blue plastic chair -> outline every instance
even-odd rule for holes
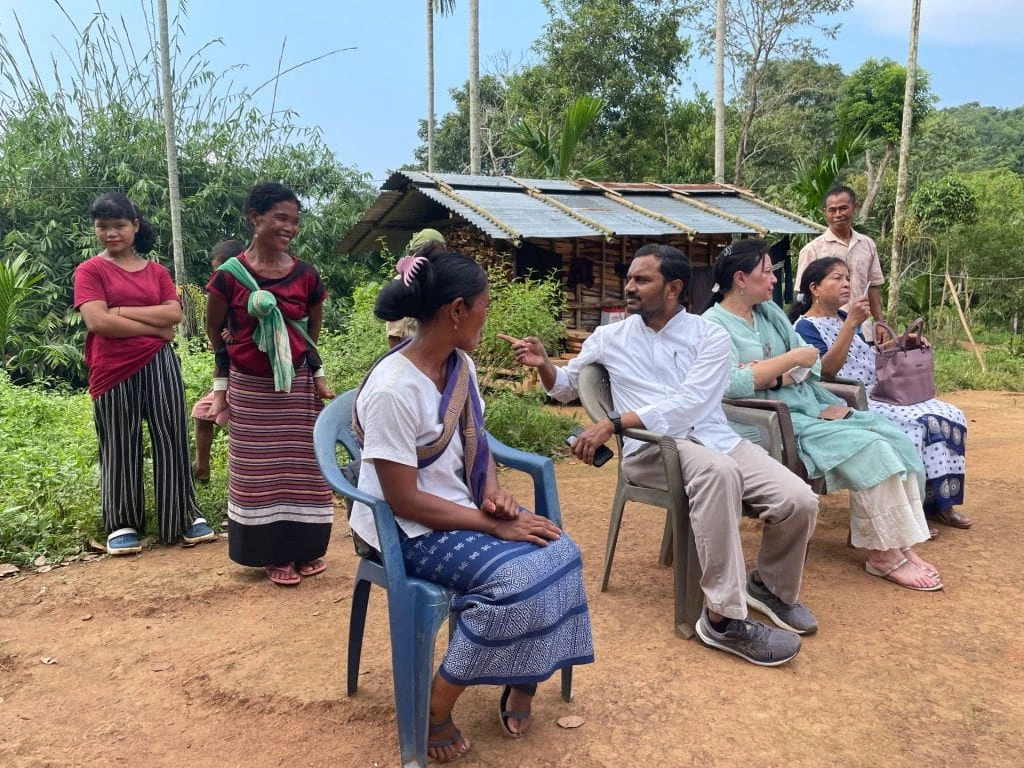
[[[357,692],[362,642],[371,584],[375,584],[387,590],[396,715],[403,767],[425,766],[427,759],[429,705],[436,633],[450,612],[451,592],[435,583],[407,576],[401,551],[393,512],[385,501],[360,491],[341,472],[337,458],[337,444],[341,444],[352,459],[360,459],[361,452],[351,426],[355,390],[351,390],[333,400],[320,414],[314,427],[314,446],[320,469],[329,485],[340,495],[365,504],[372,509],[380,545],[380,557],[361,557],[356,573],[349,630],[347,692],[350,697]],[[496,463],[528,473],[534,482],[534,511],[561,527],[561,517],[552,459],[511,448],[488,434],[489,444]],[[572,700],[572,667],[562,669],[561,694],[566,703]]]

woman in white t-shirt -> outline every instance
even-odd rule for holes
[[[395,512],[407,572],[455,591],[452,608],[459,618],[432,686],[428,748],[429,757],[444,762],[458,758],[470,748],[451,720],[453,705],[468,684],[505,684],[499,703],[500,724],[508,735],[519,738],[528,730],[535,686],[559,669],[594,661],[590,621],[582,580],[580,552],[574,542],[552,522],[521,507],[509,491],[498,487],[495,467],[487,442],[475,368],[468,354],[481,342],[489,301],[486,271],[472,259],[452,251],[405,257],[397,265],[399,276],[380,289],[374,312],[383,321],[411,317],[418,321],[418,332],[388,353],[368,372],[355,402],[354,425],[363,445],[359,489],[384,498]],[[350,522],[353,531],[375,548],[378,544],[372,512],[364,505],[356,504]]]

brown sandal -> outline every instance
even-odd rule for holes
[[[948,526],[961,529],[968,529],[972,527],[973,523],[970,519],[961,513],[953,509],[947,509],[928,515],[930,519]]]

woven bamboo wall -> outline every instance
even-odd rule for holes
[[[608,242],[603,238],[529,239],[530,246],[557,254],[561,266],[560,277],[568,304],[561,318],[568,330],[569,352],[578,352],[583,340],[600,324],[602,309],[624,309],[623,291],[628,264],[635,250],[648,243],[662,243],[677,247],[688,256],[695,273],[689,300],[695,306],[702,306],[711,283],[708,267],[714,254],[731,239],[727,236],[696,236],[691,240],[684,235],[660,238],[624,237]],[[457,222],[444,231],[449,248],[473,255],[486,267],[501,267],[510,279],[516,274],[516,252],[508,241],[495,241],[467,222]]]

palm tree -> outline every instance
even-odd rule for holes
[[[725,151],[725,114],[724,91],[724,60],[726,13],[727,0],[717,0],[716,17],[715,68],[715,134],[714,157],[714,181],[718,183],[724,183]]]
[[[469,15],[470,19],[469,40],[469,128],[470,150],[470,175],[480,175],[481,161],[479,117],[479,90],[480,86],[479,73],[479,0],[469,0]]]
[[[434,99],[434,34],[433,27],[435,11],[442,16],[449,15],[454,12],[455,0],[426,0],[427,21],[427,94],[428,106],[427,133],[428,155],[428,172],[434,172],[434,144],[435,122]]]
[[[906,76],[896,196],[894,215],[891,264],[890,269],[890,284],[886,314],[890,319],[895,316],[899,298],[901,280],[904,214],[907,200],[908,170],[916,76],[917,54],[920,22],[921,0],[913,0],[910,38]]]
[[[583,135],[599,116],[604,104],[602,98],[586,95],[579,98],[567,109],[560,137],[556,137],[552,128],[544,122],[530,123],[522,118],[515,120],[508,128],[507,137],[514,144],[529,151],[539,163],[548,178],[567,178],[571,176],[588,176],[600,167],[604,160],[603,156],[591,160],[578,170],[573,168],[572,159]]]

